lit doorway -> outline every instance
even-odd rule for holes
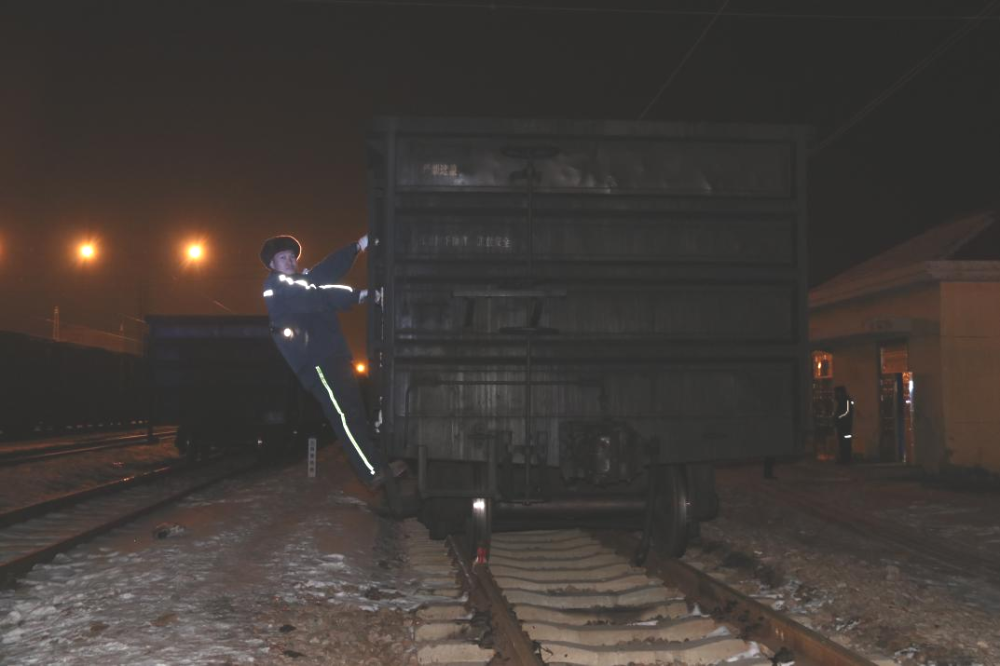
[[[900,462],[910,464],[914,464],[914,437],[912,419],[913,374],[910,370],[908,360],[908,346],[906,340],[883,343],[879,345],[880,378],[879,383],[879,462]]]
[[[813,442],[817,459],[827,461],[833,461],[836,456],[836,440],[834,422],[835,403],[833,381],[833,354],[823,351],[813,351],[812,356],[812,369],[811,412],[813,436]]]

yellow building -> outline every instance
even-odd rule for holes
[[[831,401],[834,386],[844,385],[855,402],[853,449],[855,457],[870,461],[913,463],[935,473],[944,465],[983,468],[994,473],[1000,472],[1000,265],[1000,230],[992,214],[980,214],[941,225],[853,268],[811,290],[809,298],[810,339],[813,352],[813,421],[817,453],[828,458],[833,452]]]

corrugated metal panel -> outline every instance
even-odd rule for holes
[[[370,138],[372,234],[380,240],[369,259],[371,286],[385,286],[385,310],[372,309],[370,348],[382,383],[383,430],[395,455],[412,454],[416,444],[428,445],[432,458],[483,460],[484,432],[507,431],[516,447],[529,437],[557,465],[559,422],[575,419],[620,418],[659,443],[661,461],[692,461],[792,453],[800,444],[808,375],[805,317],[803,130],[797,128],[640,123],[422,119],[379,120]]]

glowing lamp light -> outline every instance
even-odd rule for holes
[[[283,336],[287,338],[292,338],[294,334],[291,328],[284,328],[282,332]]]
[[[89,260],[93,258],[96,254],[96,249],[93,244],[88,242],[80,245],[79,250],[79,254],[81,258],[85,260]]]
[[[363,362],[356,362],[355,365],[355,372],[358,374],[365,374],[367,371],[367,365]]]
[[[202,245],[197,243],[193,243],[188,246],[186,252],[188,259],[195,261],[202,259],[204,255],[204,249]]]

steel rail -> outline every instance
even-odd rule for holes
[[[56,555],[92,538],[132,521],[199,490],[253,468],[255,464],[250,464],[228,469],[168,494],[138,508],[130,510],[100,524],[80,531],[0,564],[0,588],[9,587],[21,576],[37,564],[50,560]]]
[[[188,467],[188,462],[177,465],[158,468],[145,473],[128,476],[121,479],[82,490],[69,493],[33,504],[17,508],[0,513],[0,528],[7,527],[87,500],[121,491],[139,485],[151,482],[182,470]]]
[[[5,436],[0,433],[0,448],[10,445],[37,443],[43,444],[47,442],[54,444],[66,443],[71,444],[87,439],[92,440],[101,440],[118,436],[128,436],[127,433],[147,432],[149,427],[147,422],[132,422],[127,425],[107,426],[65,426],[63,430],[57,430],[46,432],[40,432],[20,433],[12,438],[10,434]]]
[[[766,645],[776,652],[783,647],[791,650],[798,666],[875,666],[872,661],[851,651],[785,615],[745,595],[714,578],[676,559],[661,557],[650,551],[644,566],[647,572],[673,585],[715,617],[733,622],[746,628],[748,637]],[[594,536],[623,556],[632,556],[640,541],[632,535],[620,532],[598,532]]]
[[[507,659],[503,663],[515,666],[545,666],[535,651],[533,642],[522,630],[519,623],[486,565],[480,563],[472,564],[464,554],[469,551],[464,541],[455,535],[451,535],[446,539],[454,561],[458,564],[463,583],[469,593],[470,602],[479,610],[489,612],[494,630],[494,645]]]
[[[73,455],[102,450],[141,445],[152,444],[156,440],[150,440],[147,434],[131,435],[113,438],[90,440],[67,444],[61,444],[49,447],[41,446],[25,448],[14,451],[0,452],[0,466],[5,467],[15,466],[23,463],[39,461],[69,455]],[[154,432],[154,437],[176,435],[176,428]]]
[[[35,449],[55,450],[61,448],[71,448],[79,445],[115,441],[132,438],[146,438],[149,434],[148,427],[132,428],[122,431],[90,432],[81,432],[70,435],[52,438],[30,438],[14,440],[0,440],[0,453],[13,453]],[[165,427],[154,431],[154,435],[172,434],[177,428]]]

